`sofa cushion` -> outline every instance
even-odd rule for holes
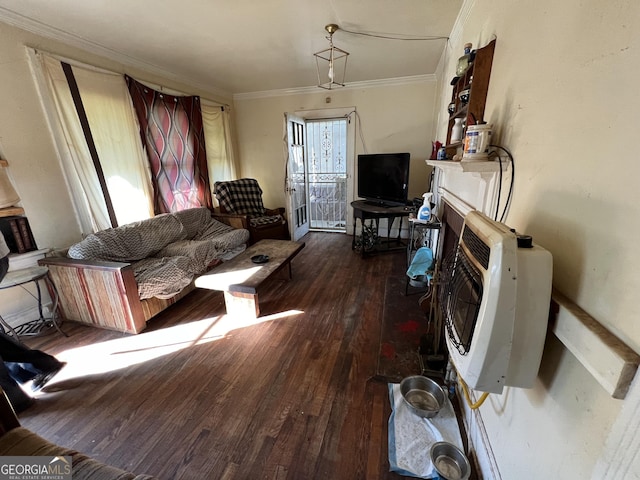
[[[282,216],[278,214],[278,215],[258,217],[250,218],[250,225],[253,227],[259,227],[273,224],[278,223],[282,223],[284,220]]]
[[[69,248],[68,254],[69,258],[127,262],[134,262],[154,255],[169,243],[186,238],[186,231],[178,217],[172,214],[161,214],[152,218],[114,228],[103,230],[93,234],[89,234],[85,239]]]
[[[0,439],[0,456],[72,456],[72,475],[74,480],[153,480],[154,477],[146,475],[136,475],[115,467],[103,464],[81,453],[52,443],[23,427],[17,427],[5,433]]]
[[[192,239],[198,237],[203,229],[204,229],[210,224],[212,219],[211,212],[208,208],[204,207],[199,208],[193,208],[180,211],[172,214],[180,221],[184,229],[184,239]]]
[[[150,257],[136,262],[132,265],[138,288],[138,292],[140,299],[145,299],[154,297],[163,298],[169,298],[180,292],[184,288],[191,283],[194,275],[191,271],[192,269],[192,260],[185,256],[173,256],[171,257]]]
[[[132,263],[134,273],[140,298],[144,299],[153,297],[168,298],[178,293],[192,282],[195,275],[205,272],[216,259],[227,259],[229,252],[238,253],[238,248],[243,246],[249,239],[249,231],[242,229],[235,229],[212,218],[210,211],[205,207],[185,210],[169,214],[162,214],[152,218],[115,228],[104,230],[88,236],[81,242],[69,248],[67,256],[77,259],[112,261]]]
[[[173,242],[158,252],[155,257],[150,257],[134,264],[134,273],[138,286],[141,299],[153,297],[167,298],[176,294],[189,284],[195,276],[204,273],[215,260],[225,260],[229,251],[234,251],[240,246],[244,247],[249,237],[249,231],[242,229],[235,229],[212,219],[210,223],[192,240],[186,239]]]

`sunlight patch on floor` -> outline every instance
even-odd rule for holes
[[[184,349],[218,340],[231,335],[233,331],[262,323],[294,317],[304,312],[298,310],[291,310],[286,312],[255,318],[244,318],[222,315],[165,328],[155,331],[138,334],[67,350],[58,354],[55,358],[68,363],[63,369],[48,385],[82,377],[114,371],[161,357]]]

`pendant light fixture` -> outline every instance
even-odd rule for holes
[[[335,24],[327,24],[324,29],[330,34],[327,38],[329,41],[329,48],[315,53],[318,81],[318,86],[328,90],[339,87],[343,87],[345,78],[347,58],[349,53],[333,45],[332,37],[335,32],[339,30],[339,26]]]

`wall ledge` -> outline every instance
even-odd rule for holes
[[[565,346],[583,365],[612,397],[618,399],[624,399],[634,378],[640,362],[640,356],[599,322],[561,293],[554,288],[552,294],[552,310],[555,314],[550,326],[553,332]]]

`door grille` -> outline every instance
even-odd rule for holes
[[[310,228],[314,230],[341,231],[346,231],[347,193],[346,145],[347,133],[347,119],[307,120],[308,159],[309,211]]]

